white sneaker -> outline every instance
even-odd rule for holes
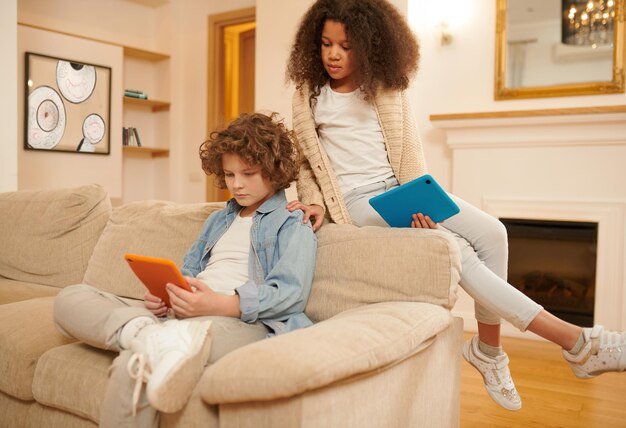
[[[620,332],[606,331],[602,325],[597,325],[592,328],[583,328],[583,335],[585,342],[583,347],[578,353],[574,355],[565,350],[562,351],[564,357],[570,366],[576,377],[585,379],[594,377],[605,372],[621,372],[626,370],[626,332]]]
[[[186,403],[204,369],[205,364],[209,356],[211,343],[209,333],[211,321],[170,320],[164,323],[161,328],[156,329],[141,340],[137,340],[132,343],[131,348],[135,353],[128,362],[128,369],[131,376],[137,380],[133,397],[134,410],[138,400],[142,383],[147,382],[146,390],[149,403],[156,409],[162,412],[171,413],[180,410]]]
[[[491,357],[481,352],[478,346],[479,338],[475,335],[471,340],[465,343],[463,347],[463,355],[466,361],[476,368],[483,377],[484,385],[488,393],[493,400],[505,409],[514,411],[522,408],[521,399],[512,380],[508,366],[509,360],[506,352],[497,357]]]

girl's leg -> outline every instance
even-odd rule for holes
[[[478,257],[490,270],[504,280],[507,280],[508,256],[508,243],[506,227],[497,219],[452,194],[448,194],[460,208],[460,212],[442,223],[443,227],[465,238],[475,250]],[[483,307],[479,302],[475,301],[475,311],[478,327],[478,334],[480,341],[493,347],[500,347],[500,317]]]
[[[474,338],[465,347],[464,354],[466,359],[479,370],[484,379],[485,386],[489,394],[497,403],[510,410],[521,409],[521,401],[511,378],[508,366],[508,357],[500,350],[500,316],[482,306],[479,299],[474,298],[480,341]],[[486,267],[487,263],[502,277],[506,277],[507,255],[506,232],[500,222],[459,199],[454,198],[461,208],[461,212],[445,222],[445,226],[470,235],[474,242],[473,246],[465,239],[454,233],[461,249],[463,262],[462,280],[466,271],[466,265],[475,262],[479,264],[494,277],[498,278],[495,273]],[[370,198],[398,184],[393,180],[387,181],[359,188],[347,193],[344,198],[353,222],[358,226],[388,226],[369,204]],[[481,227],[473,228],[467,226],[472,221],[479,223]],[[485,262],[480,260],[474,246],[480,249]],[[485,355],[486,351],[493,355]]]
[[[506,281],[507,274],[508,252],[507,232],[503,224],[496,218],[482,211],[454,195],[450,195],[460,208],[460,213],[445,221],[442,226],[466,239],[474,249],[479,259],[497,276]],[[565,322],[545,311],[541,311],[537,317],[527,326],[528,330],[555,343],[568,350],[573,348],[581,332],[581,328]],[[499,346],[499,324],[494,324],[497,314],[481,306],[480,301],[475,301],[480,341],[493,346]]]

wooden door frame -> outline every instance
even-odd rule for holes
[[[254,21],[256,20],[256,8],[252,7],[209,16],[208,21],[208,83],[207,87],[208,95],[207,124],[207,136],[219,126],[222,125],[221,118],[223,111],[223,107],[220,102],[223,100],[223,88],[220,88],[219,82],[223,80],[223,33],[224,27],[231,25]],[[207,201],[215,201],[221,199],[221,191],[214,186],[214,181],[212,177],[208,177],[206,187],[206,197]]]

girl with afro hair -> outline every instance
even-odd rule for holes
[[[370,198],[426,174],[426,166],[413,114],[405,92],[418,66],[419,44],[402,15],[387,0],[318,0],[313,3],[300,21],[287,66],[287,78],[296,85],[293,101],[293,128],[300,148],[306,160],[301,167],[297,183],[299,200],[290,202],[287,208],[304,212],[304,222],[314,218],[314,230],[321,228],[325,217],[332,222],[368,226],[388,226],[368,202]],[[556,318],[507,282],[508,247],[506,229],[500,221],[457,197],[450,195],[460,208],[459,213],[445,221],[445,229],[418,212],[406,221],[414,228],[436,228],[453,233],[461,250],[462,268],[461,285],[474,300],[479,332],[463,346],[463,357],[482,374],[488,394],[500,405],[509,410],[521,409],[521,401],[508,369],[508,357],[500,345],[500,321],[504,318],[522,331],[529,330],[562,347],[564,357],[578,378],[588,378],[607,371],[624,371],[626,367],[626,333],[609,331],[600,326],[584,329]]]

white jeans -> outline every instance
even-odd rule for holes
[[[462,270],[460,285],[475,300],[475,315],[478,322],[493,325],[499,324],[502,317],[520,330],[525,331],[530,323],[543,308],[507,282],[508,245],[506,228],[499,220],[453,195],[449,195],[460,208],[460,212],[443,223],[439,228],[453,234],[461,251]],[[358,226],[389,226],[369,204],[369,199],[399,185],[394,176],[384,181],[357,188],[346,193],[344,198],[353,223]]]

